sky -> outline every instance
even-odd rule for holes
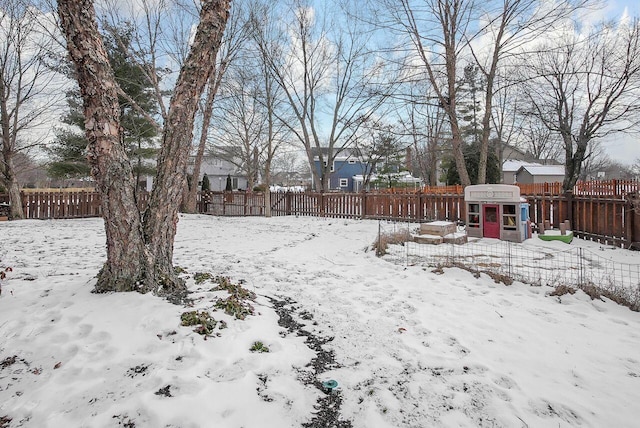
[[[608,138],[603,142],[606,144],[606,152],[611,159],[626,164],[632,164],[640,160],[640,134],[632,135],[619,134]],[[605,1],[605,5],[604,13],[608,16],[613,19],[620,17],[626,12],[627,15],[634,17],[640,17],[640,3],[636,0],[630,0],[626,1],[620,0],[613,0],[609,1]]]
[[[606,148],[606,153],[611,159],[625,164],[629,164],[633,163],[640,158],[640,134],[631,135],[618,133],[603,140],[603,144]],[[614,0],[604,2],[605,8],[597,12],[594,18],[604,16],[613,19],[620,17],[625,11],[631,16],[640,16],[640,4],[636,1],[627,1]],[[45,124],[33,132],[34,139],[40,139],[51,140],[53,137],[53,128],[58,125],[58,119],[53,117],[51,121]],[[44,153],[33,153],[40,160],[44,157]],[[51,123],[56,123],[53,127]]]
[[[605,9],[615,16],[620,15],[626,10],[630,16],[640,16],[640,4],[635,0],[613,0],[609,1],[605,1]]]

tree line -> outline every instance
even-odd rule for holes
[[[208,153],[233,162],[248,178],[250,188],[259,184],[269,187],[275,164],[288,162],[292,150],[301,150],[317,191],[327,190],[334,159],[352,150],[372,163],[389,162],[410,148],[412,168],[428,183],[435,184],[444,168],[446,182],[465,185],[499,181],[501,149],[506,145],[517,146],[539,158],[553,158],[565,164],[564,190],[571,189],[602,149],[608,136],[636,131],[640,69],[640,27],[635,17],[623,16],[612,22],[584,23],[596,3],[590,0],[537,1],[533,0],[381,0],[324,2],[308,0],[207,0],[196,2],[169,0],[132,2],[130,10],[113,0],[94,5],[93,1],[58,1],[55,5],[27,0],[8,0],[0,9],[0,120],[2,141],[1,182],[12,202],[20,200],[17,161],[47,143],[38,153],[47,158],[50,174],[66,177],[90,175],[102,197],[108,253],[96,287],[99,291],[120,290],[174,292],[183,288],[171,266],[178,211],[193,212],[203,156]],[[139,213],[136,202],[142,175],[155,176],[147,208]],[[53,139],[37,129],[51,117],[54,109],[61,118]],[[21,218],[20,203],[12,203],[12,217]]]

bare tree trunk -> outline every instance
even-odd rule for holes
[[[567,150],[567,155],[565,159],[565,177],[563,181],[563,191],[566,192],[572,191],[580,176],[588,145],[588,140],[583,140],[579,140],[575,151],[572,156]]]
[[[202,1],[201,18],[189,56],[178,78],[164,130],[162,148],[158,161],[158,172],[143,223],[134,196],[135,184],[131,166],[120,140],[118,90],[96,22],[93,2],[89,0],[58,0],[58,9],[70,56],[75,65],[84,105],[86,135],[89,141],[88,158],[101,200],[107,240],[107,260],[99,275],[96,287],[97,292],[138,290],[143,292],[170,293],[184,287],[173,271],[172,262],[173,249],[181,192],[185,182],[185,167],[190,145],[196,106],[212,68],[227,17],[230,0]]]
[[[202,164],[208,136],[208,130],[211,122],[214,99],[219,85],[215,85],[213,79],[210,79],[207,94],[203,111],[203,122],[197,151],[194,163],[192,185],[188,192],[184,206],[184,212],[189,213],[196,213],[197,185],[200,178]],[[216,76],[213,72],[211,76]]]
[[[215,61],[229,13],[230,0],[203,0],[198,28],[189,53],[179,75],[170,104],[162,145],[158,161],[158,168],[155,185],[150,196],[149,206],[144,216],[144,235],[147,241],[147,246],[155,257],[153,271],[158,280],[146,285],[151,287],[155,282],[170,286],[177,286],[181,283],[174,272],[172,263],[174,239],[178,220],[178,211],[186,178],[185,171],[191,145],[194,119],[198,103],[215,65]]]
[[[20,187],[15,175],[10,174],[7,181],[7,188],[9,196],[10,210],[10,218],[14,220],[17,219],[24,219],[24,213],[22,205],[22,200],[21,196]],[[9,166],[9,171],[13,170],[13,166]],[[9,164],[14,163],[10,159]]]
[[[120,132],[118,94],[117,86],[95,20],[95,11],[91,1],[83,0],[76,1],[60,0],[58,4],[61,23],[66,36],[69,54],[76,65],[77,77],[84,103],[85,127],[88,140],[88,158],[101,200],[106,233],[107,259],[98,277],[95,291],[133,291],[145,276],[147,267],[145,262],[148,258],[142,237],[142,226],[138,209],[135,202],[132,170],[123,146],[120,142]]]
[[[4,183],[9,195],[10,211],[10,219],[24,219],[24,213],[22,207],[22,203],[19,184],[15,175],[15,169],[13,161],[13,156],[15,152],[11,148],[15,146],[11,141],[4,141],[2,147],[2,159],[0,159],[0,170],[1,178],[0,182]],[[9,134],[3,131],[4,137],[7,140],[9,139]]]
[[[13,160],[15,154],[16,140],[16,136],[15,132],[11,132],[10,125],[12,119],[9,114],[9,108],[5,94],[7,92],[3,82],[2,70],[0,70],[0,94],[4,95],[0,101],[0,120],[2,136],[2,159],[0,159],[0,177],[6,188],[9,194],[10,212],[11,219],[23,219],[24,215],[23,211],[19,185],[15,173],[15,168]]]
[[[265,176],[263,184],[265,188],[264,191],[265,215],[267,218],[272,216],[271,209],[271,193],[270,189],[271,185],[271,165],[272,161],[270,155],[265,163]]]

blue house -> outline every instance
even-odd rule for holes
[[[359,176],[366,175],[371,169],[371,167],[356,149],[342,149],[334,158],[331,167],[327,190],[336,190],[348,192],[357,191],[353,176]],[[325,163],[328,157],[328,148],[315,149],[314,161],[315,169],[320,177],[322,170],[318,153],[321,152]]]

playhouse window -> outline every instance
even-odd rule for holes
[[[517,220],[516,213],[516,205],[503,205],[503,229],[508,230],[517,230],[516,221]]]
[[[478,204],[469,204],[468,220],[467,225],[468,227],[473,228],[479,228],[480,226],[480,205]]]

